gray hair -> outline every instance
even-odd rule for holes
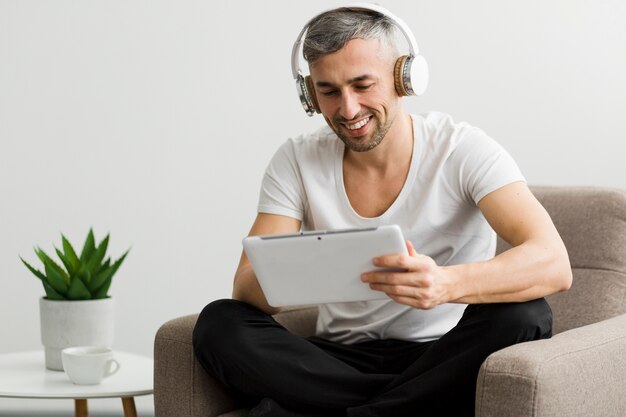
[[[336,52],[345,46],[347,42],[353,39],[378,39],[397,55],[397,28],[390,18],[374,10],[348,8],[344,7],[322,13],[310,22],[303,44],[303,56],[310,66],[323,56]]]

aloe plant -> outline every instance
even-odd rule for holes
[[[62,235],[62,251],[55,247],[56,252],[64,267],[58,264],[39,247],[34,249],[37,256],[44,265],[44,273],[34,268],[20,256],[21,262],[42,282],[47,298],[51,300],[83,300],[107,298],[112,279],[129,252],[129,249],[118,259],[112,263],[110,256],[105,260],[106,253],[109,241],[109,233],[97,246],[92,228],[90,229],[79,257],[69,241]]]

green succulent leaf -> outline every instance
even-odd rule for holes
[[[100,265],[98,266],[94,272],[95,275],[97,275],[101,272],[109,268],[111,261],[110,257],[109,257]]]
[[[94,293],[104,284],[106,280],[111,278],[113,273],[112,267],[108,267],[101,271],[88,283],[88,287],[91,292]]]
[[[64,254],[66,259],[72,266],[72,270],[67,269],[70,273],[72,275],[78,272],[81,262],[76,253],[74,249],[70,243],[64,235],[62,235],[62,241]]]
[[[69,284],[70,280],[69,276],[66,271],[44,252],[41,248],[37,248],[35,251],[37,255],[44,264],[46,266],[51,268],[64,280],[66,284]],[[48,275],[47,271],[45,275]]]
[[[94,299],[100,299],[107,298],[108,294],[108,291],[111,284],[112,279],[112,276],[109,276],[105,281],[101,287],[97,290],[93,296]]]
[[[46,297],[51,300],[64,300],[67,298],[55,290],[48,284],[47,285],[46,281],[42,281],[43,286],[46,293]]]
[[[114,262],[114,264],[100,272],[99,274],[95,276],[91,283],[90,282],[89,288],[92,292],[96,294],[95,298],[105,298],[109,289],[113,275],[117,272],[122,263],[129,252],[128,249],[119,259]]]
[[[46,262],[45,265],[46,278],[45,280],[53,289],[62,294],[67,294],[69,286],[67,283],[54,267],[49,263]]]
[[[73,266],[69,261],[65,255],[57,248],[55,248],[57,255],[61,260],[67,271],[69,275],[70,276],[74,275],[74,270]]]
[[[28,269],[37,277],[45,283],[46,277],[43,273],[33,267],[22,258],[20,257],[21,260]]]
[[[89,259],[95,250],[95,238],[93,233],[93,229],[90,229],[85,242],[80,256],[80,261],[85,264]]]
[[[92,295],[88,289],[82,281],[82,280],[78,278],[73,279],[67,292],[68,299],[79,300],[84,300],[91,299]]]
[[[130,250],[129,248],[121,257],[116,260],[112,266],[113,271],[111,275],[113,276],[118,269],[121,265],[128,254]]]
[[[83,283],[87,285],[88,284],[90,283],[92,279],[92,275],[91,272],[85,269],[84,269],[76,276],[79,278],[83,281]]]
[[[107,235],[100,244],[95,250],[87,261],[85,268],[90,274],[90,276],[94,276],[96,272],[99,268],[106,253],[108,245],[109,239],[109,235]]]
[[[48,284],[46,276],[41,272],[33,267],[29,264],[24,259],[20,257],[21,260],[28,269],[37,277],[41,280],[47,298],[53,300],[63,300],[66,298],[58,292],[52,287]]]

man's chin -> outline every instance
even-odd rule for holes
[[[346,147],[352,151],[357,152],[366,152],[371,150],[375,148],[380,142],[380,140],[376,141],[374,138],[368,137],[369,135],[364,136],[355,138],[347,138],[342,135],[338,135]]]
[[[356,152],[366,152],[371,150],[377,146],[383,139],[377,139],[379,135],[377,129],[373,129],[360,136],[353,136],[343,130],[346,128],[341,125],[337,126],[329,123],[329,125],[334,132],[349,150]]]

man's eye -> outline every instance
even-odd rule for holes
[[[336,94],[336,90],[331,90],[327,91],[321,91],[320,93],[324,96],[331,96],[335,94]]]
[[[355,86],[356,89],[362,91],[369,89],[373,84],[368,84],[370,85],[359,85]]]

